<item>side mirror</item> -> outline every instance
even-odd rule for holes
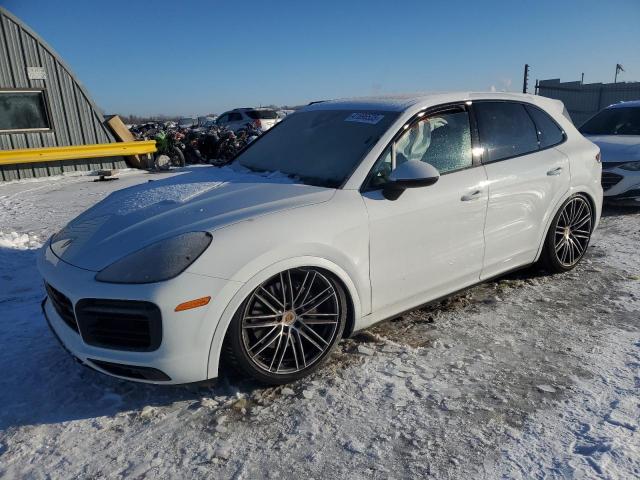
[[[439,172],[435,167],[428,163],[417,160],[410,160],[400,165],[390,174],[388,183],[384,185],[383,193],[384,197],[390,200],[394,200],[398,198],[405,189],[429,186],[437,182],[440,176]]]

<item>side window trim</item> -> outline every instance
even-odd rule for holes
[[[397,131],[378,157],[371,168],[360,188],[361,193],[383,189],[383,186],[370,186],[371,181],[377,166],[384,157],[387,150],[391,149],[392,170],[396,165],[396,143],[408,128],[412,127],[416,123],[435,114],[450,113],[457,111],[467,112],[470,124],[472,153],[479,145],[479,139],[476,120],[470,107],[471,101],[458,101],[429,107],[417,113]],[[472,165],[443,173],[440,175],[445,175],[462,171],[482,165],[481,159],[472,154]]]
[[[477,144],[473,146],[482,149],[480,154],[477,157],[480,164],[485,165],[496,163],[532,154],[552,148],[554,148],[566,142],[568,137],[564,129],[557,123],[555,119],[544,110],[532,103],[524,102],[523,101],[495,99],[482,99],[480,100],[475,100],[470,104],[470,117],[474,117],[474,122],[477,129],[476,115],[474,109],[474,104],[488,102],[514,103],[521,104],[529,117],[533,123],[536,130],[536,136],[538,139],[538,143],[540,144],[538,133],[538,126],[528,111],[527,107],[529,106],[540,110],[551,118],[551,119],[558,127],[562,131],[563,139],[561,142],[533,151],[499,159],[500,160],[488,161],[486,158],[486,151],[483,146],[479,135],[479,131],[476,132]],[[472,140],[473,138],[473,126],[472,128]],[[474,154],[474,160],[477,158]]]

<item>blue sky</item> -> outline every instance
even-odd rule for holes
[[[582,71],[586,82],[612,81],[616,62],[625,65],[620,80],[640,80],[640,0],[576,0],[374,1],[179,1],[0,0],[1,4],[22,19],[59,52],[106,112],[145,114],[198,114],[222,111],[232,107],[265,104],[299,104],[325,98],[407,92],[453,90],[521,90],[523,63],[532,65],[530,87],[538,79],[579,80]]]

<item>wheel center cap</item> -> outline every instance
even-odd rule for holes
[[[565,227],[564,232],[564,236],[565,240],[568,240],[570,236],[571,231],[569,227]]]
[[[294,311],[288,310],[283,313],[282,319],[282,323],[287,326],[291,326],[292,325],[296,322],[297,318],[297,317]]]

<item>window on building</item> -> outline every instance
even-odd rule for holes
[[[24,90],[0,90],[0,131],[49,130],[51,127],[47,109],[44,91]]]

